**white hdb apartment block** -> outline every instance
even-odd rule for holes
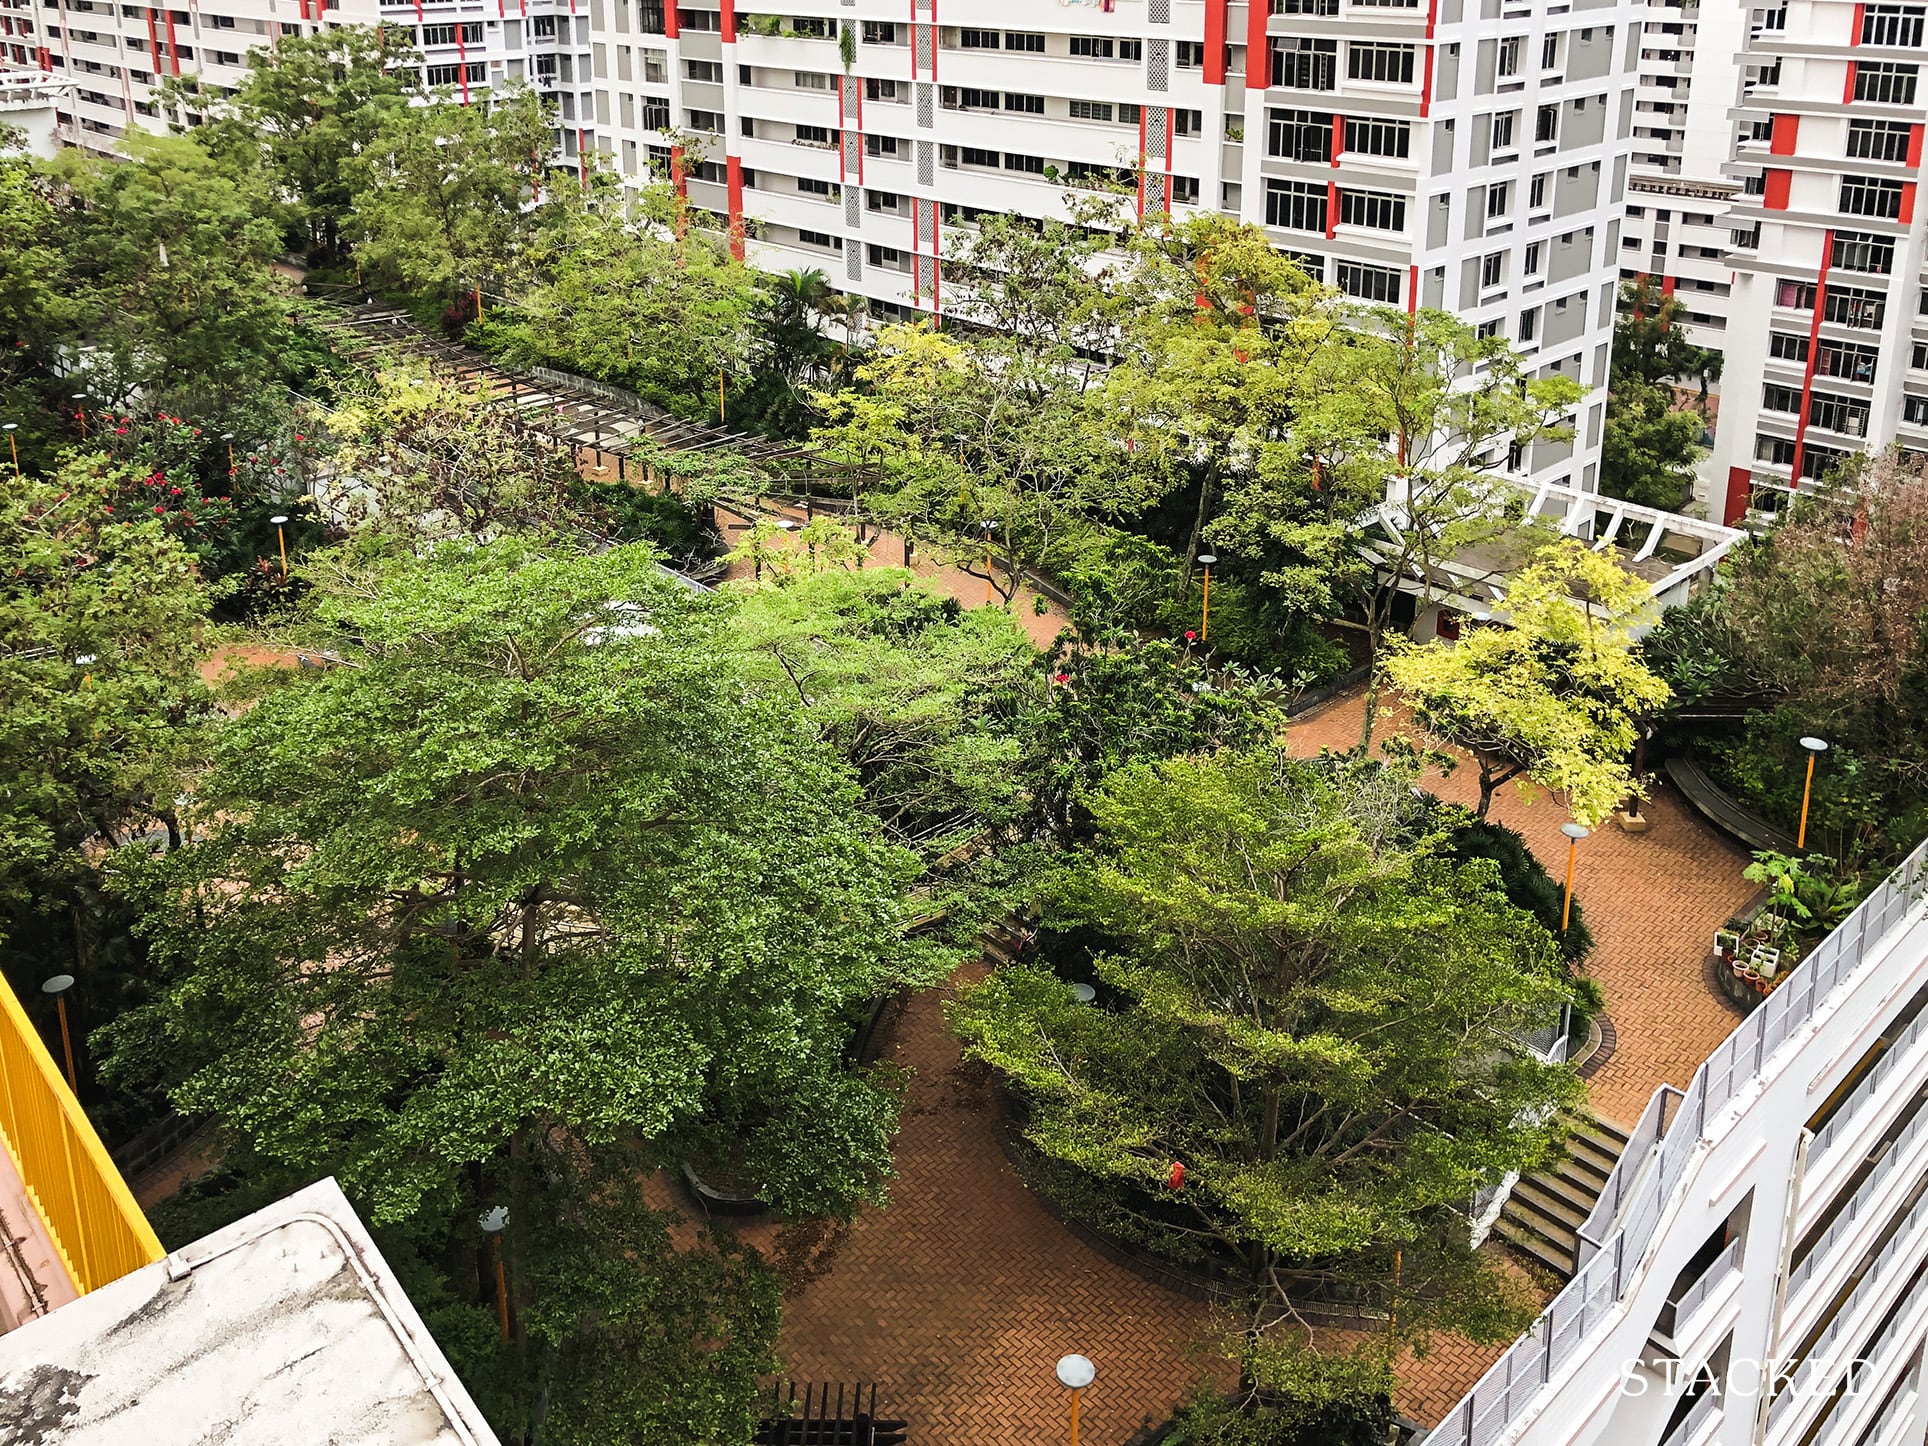
[[[1812,486],[1847,456],[1897,442],[1912,452],[1928,451],[1928,302],[1924,302],[1923,245],[1928,219],[1916,202],[1928,98],[1920,86],[1928,6],[1903,4],[1855,4],[1842,0],[1795,0],[1756,27],[1745,55],[1733,173],[1742,185],[1732,209],[1735,280],[1716,461],[1726,485],[1726,517],[1779,511],[1793,491]]]
[[[1928,913],[1922,903],[1925,845],[1780,982],[1698,1070],[1686,1091],[1659,1089],[1580,1233],[1578,1271],[1537,1322],[1425,1439],[1437,1446],[1922,1446],[1928,1422],[1920,1392],[1928,1314]]]
[[[463,97],[519,77],[555,96],[561,157],[595,151],[627,179],[669,169],[694,203],[727,218],[747,255],[768,267],[818,267],[882,316],[945,315],[945,260],[958,232],[980,213],[1064,214],[1066,190],[1121,186],[1137,212],[1217,208],[1259,225],[1317,275],[1353,296],[1404,308],[1437,306],[1518,344],[1537,373],[1563,372],[1587,387],[1572,443],[1542,444],[1514,462],[1520,480],[1594,491],[1646,7],[1631,0],[798,0],[777,12],[754,12],[732,0],[191,0],[184,11],[95,0],[0,0],[0,47],[77,82],[66,139],[110,148],[128,123],[160,124],[152,89],[162,77],[199,70],[214,84],[233,84],[247,47],[331,22],[402,26],[424,53],[423,79]]]

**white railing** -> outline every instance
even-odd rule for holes
[[[1629,1292],[1636,1269],[1684,1175],[1686,1164],[1710,1122],[1759,1072],[1764,1061],[1816,1012],[1838,985],[1916,903],[1928,853],[1926,840],[1751,1013],[1698,1069],[1658,1147],[1652,1166],[1628,1190],[1620,1227],[1596,1249],[1528,1331],[1486,1372],[1427,1438],[1428,1446],[1490,1446],[1580,1349],[1587,1336]]]
[[[1583,1264],[1595,1254],[1618,1220],[1623,1203],[1640,1178],[1672,1118],[1671,1105],[1683,1098],[1681,1092],[1668,1085],[1661,1085],[1654,1093],[1609,1175],[1608,1179],[1587,1218],[1576,1233],[1579,1243],[1579,1263]]]
[[[1738,1272],[1744,1241],[1737,1236],[1674,1304],[1674,1336],[1677,1341],[1685,1334],[1685,1329],[1714,1292],[1732,1275]]]
[[[1913,1051],[1928,1035],[1928,1010],[1924,1010],[1890,1046],[1816,1135],[1809,1148],[1808,1169],[1813,1169],[1821,1157],[1854,1123],[1864,1105],[1888,1084],[1905,1064],[1911,1062]]]
[[[1814,1247],[1790,1273],[1786,1288],[1786,1299],[1792,1304],[1818,1269],[1827,1262],[1838,1242],[1860,1223],[1862,1215],[1883,1189],[1901,1160],[1928,1128],[1928,1109],[1923,1109],[1885,1153]],[[1928,1204],[1927,1199],[1916,1206],[1911,1215],[1919,1215]]]
[[[1771,1429],[1798,1399],[1814,1397],[1813,1380],[1843,1362],[1834,1354],[1847,1330],[1865,1319],[1871,1302],[1899,1263],[1913,1253],[1920,1224],[1928,1212],[1928,1200],[1917,1204],[1898,1231],[1893,1235],[1835,1313],[1825,1331],[1790,1374],[1769,1405],[1768,1422]],[[1872,1350],[1880,1338],[1868,1342],[1865,1349]]]
[[[1663,1440],[1660,1446],[1686,1446],[1720,1407],[1721,1393],[1716,1389],[1710,1389],[1698,1398],[1688,1412]]]
[[[1916,1280],[1904,1299],[1898,1303],[1886,1324],[1866,1342],[1860,1354],[1840,1363],[1847,1373],[1826,1394],[1827,1403],[1820,1421],[1828,1422],[1827,1429],[1818,1436],[1819,1446],[1844,1446],[1851,1440],[1875,1440],[1873,1433],[1851,1433],[1852,1412],[1838,1416],[1843,1400],[1852,1400],[1864,1379],[1878,1384],[1887,1379],[1892,1351],[1890,1344],[1903,1320],[1915,1309],[1928,1291],[1928,1275]],[[1770,1430],[1775,1419],[1770,1407]]]

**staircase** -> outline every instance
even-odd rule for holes
[[[1493,1228],[1493,1234],[1533,1264],[1552,1271],[1564,1281],[1574,1274],[1578,1230],[1591,1212],[1628,1141],[1627,1133],[1592,1116],[1576,1119],[1565,1157],[1549,1172],[1524,1177],[1517,1182]]]

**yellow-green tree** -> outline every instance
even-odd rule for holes
[[[1574,820],[1592,827],[1639,788],[1628,763],[1639,721],[1666,702],[1671,690],[1635,653],[1636,633],[1653,608],[1647,586],[1611,556],[1570,538],[1545,548],[1513,579],[1504,601],[1504,622],[1472,629],[1456,643],[1388,640],[1381,665],[1384,677],[1435,740],[1458,745],[1471,753],[1479,769],[1478,817],[1485,818],[1494,792],[1505,782],[1521,778],[1564,796]]]

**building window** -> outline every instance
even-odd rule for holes
[[[1918,48],[1923,44],[1924,18],[1928,13],[1923,7],[1888,4],[1873,4],[1863,7],[1860,41],[1863,45],[1903,48]]]
[[[1770,357],[1795,362],[1805,362],[1809,348],[1809,339],[1801,336],[1775,332],[1770,334]]]
[[[1541,68],[1544,71],[1558,69],[1560,35],[1556,32],[1547,34],[1542,41]]]
[[[672,125],[671,108],[667,99],[656,97],[644,97],[641,108],[641,130],[668,131]]]
[[[1913,127],[1905,122],[1851,120],[1846,153],[1851,158],[1873,159],[1880,161],[1906,162]]]
[[[1405,158],[1410,154],[1410,123],[1406,121],[1388,120],[1366,120],[1347,118],[1345,122],[1345,151],[1353,153]]]
[[[1004,32],[1004,49],[1015,52],[1042,54],[1045,49],[1045,38],[1042,33],[1026,32]]]
[[[1413,46],[1376,43],[1354,42],[1348,46],[1348,79],[1380,83],[1407,84],[1413,81],[1415,51]]]
[[[1340,12],[1339,0],[1272,0],[1270,13],[1276,15],[1338,16]]]
[[[892,45],[898,43],[897,27],[896,22],[868,20],[862,24],[862,38],[866,43]]]
[[[1842,177],[1838,209],[1845,214],[1897,220],[1901,212],[1903,182],[1850,175]]]
[[[816,246],[827,249],[838,250],[842,249],[842,242],[840,238],[813,230],[799,229],[798,235],[799,241],[806,245]]]
[[[1372,302],[1397,305],[1401,299],[1403,274],[1395,269],[1341,261],[1335,267],[1336,286],[1346,295]]]
[[[1000,166],[1002,158],[998,151],[978,147],[964,146],[958,149],[959,162],[964,165],[996,168]]]
[[[1001,48],[1001,37],[998,31],[966,28],[960,32],[960,46],[965,49],[982,49],[995,50]]]
[[[1480,284],[1482,289],[1492,289],[1501,285],[1504,279],[1505,261],[1505,252],[1487,254],[1482,258],[1480,269]]]
[[[1535,210],[1545,209],[1547,202],[1547,192],[1550,173],[1542,173],[1531,178],[1529,189],[1529,208]]]
[[[1495,114],[1492,119],[1492,149],[1496,152],[1508,151],[1516,146],[1515,132],[1518,112],[1509,111]]]
[[[1406,215],[1406,198],[1400,194],[1347,189],[1340,192],[1340,220],[1344,224],[1385,231],[1404,231]]]
[[[1869,406],[1866,401],[1816,392],[1811,397],[1809,411],[1809,425],[1849,436],[1866,436]]]
[[[1537,108],[1536,116],[1535,139],[1537,143],[1550,143],[1558,140],[1558,105],[1543,105]]]
[[[1200,196],[1200,182],[1198,178],[1173,174],[1172,179],[1172,197],[1174,204],[1198,205]]]
[[[1793,441],[1783,438],[1759,436],[1756,443],[1755,454],[1757,460],[1780,466],[1791,467],[1794,461],[1795,445]]]
[[[1845,270],[1884,275],[1891,273],[1894,254],[1894,242],[1891,237],[1851,232],[1835,232],[1831,252],[1831,265]]]
[[[684,31],[721,32],[721,13],[716,10],[678,9],[676,13],[679,29]]]
[[[1888,298],[1879,291],[1864,291],[1852,285],[1832,285],[1828,290],[1828,299],[1822,303],[1822,319],[1870,332],[1881,329],[1882,319],[1888,313]],[[1814,306],[1814,289],[1808,287],[1808,307]]]
[[[1273,82],[1274,87],[1329,91],[1336,87],[1337,41],[1299,37],[1282,39],[1273,49]]]
[[[1524,343],[1534,341],[1536,337],[1539,312],[1538,308],[1529,308],[1522,311],[1519,318],[1518,329],[1519,340]]]
[[[1112,38],[1080,35],[1072,35],[1069,40],[1069,53],[1075,57],[1110,59],[1115,57],[1115,46]]]
[[[902,198],[899,194],[886,191],[871,190],[866,192],[866,208],[871,211],[894,214],[902,213]]]
[[[1769,383],[1763,390],[1762,410],[1799,415],[1801,407],[1801,388]]]
[[[1817,374],[1864,384],[1872,384],[1876,376],[1879,352],[1874,348],[1864,345],[1823,340],[1816,351],[1815,370]]]
[[[1141,61],[1143,57],[1143,39],[1132,39],[1120,39],[1117,44],[1118,58],[1125,61]]]
[[[1913,64],[1882,62],[1865,62],[1857,65],[1854,84],[1854,99],[1885,104],[1912,105],[1915,101],[1919,67]]]
[[[1543,242],[1532,242],[1525,247],[1523,262],[1523,273],[1527,276],[1533,276],[1539,273],[1543,251]]]
[[[684,65],[686,78],[700,82],[719,84],[723,83],[723,70],[720,62],[702,60],[686,59]]]
[[[895,136],[867,135],[865,139],[866,154],[872,157],[896,157],[899,153],[899,140]]]
[[[1500,77],[1513,77],[1519,74],[1522,39],[1518,36],[1508,36],[1500,41],[1498,53],[1497,72]]]
[[[1111,122],[1114,114],[1112,105],[1108,102],[1081,100],[1072,99],[1068,103],[1069,118],[1081,120]]]
[[[1489,184],[1487,195],[1486,214],[1489,221],[1504,218],[1508,213],[1510,206],[1510,183],[1502,181]]]
[[[1205,47],[1199,42],[1181,40],[1176,42],[1174,55],[1175,63],[1179,68],[1202,68]]]
[[[1912,344],[1910,368],[1914,370],[1928,370],[1928,344],[1917,342]]]
[[[1003,95],[1003,110],[1027,114],[1042,115],[1044,111],[1044,100],[1042,96],[1023,93],[1012,93],[1008,92]]]
[[[428,25],[421,27],[421,45],[426,47],[456,45],[459,41],[464,44],[481,44],[483,40],[483,24],[478,23]]]
[[[1325,163],[1330,161],[1334,119],[1330,114],[1298,109],[1270,109],[1268,113],[1268,153],[1273,156],[1305,162]]]
[[[801,193],[826,198],[832,197],[834,188],[832,183],[826,180],[808,177],[798,177],[795,182],[797,191]]]
[[[1266,221],[1270,227],[1323,234],[1327,230],[1329,189],[1324,184],[1272,179],[1267,181],[1266,200]]]
[[[866,99],[873,101],[895,102],[903,98],[900,94],[900,82],[896,80],[871,78],[866,80]]]
[[[1928,423],[1928,397],[1904,395],[1902,420],[1906,423],[1919,426]]]
[[[828,128],[814,125],[798,124],[795,128],[795,138],[798,143],[811,146],[826,147],[831,144],[831,134]]]
[[[1016,153],[1005,153],[1003,159],[1003,168],[1008,171],[1014,171],[1029,174],[1043,174],[1046,168],[1046,162],[1040,157]]]
[[[799,71],[793,73],[795,87],[799,89],[825,91],[831,89],[830,76],[824,73]]]

